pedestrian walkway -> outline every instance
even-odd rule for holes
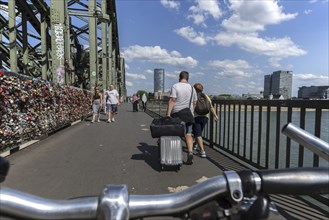
[[[93,123],[88,119],[68,128],[64,129],[29,147],[8,157],[12,165],[7,179],[3,185],[42,196],[57,199],[70,198],[91,195],[98,195],[106,184],[127,184],[130,194],[154,194],[165,193],[193,185],[205,178],[223,174],[220,168],[207,159],[195,156],[194,165],[185,165],[177,172],[173,170],[162,171],[158,159],[159,151],[156,140],[151,137],[149,126],[153,119],[145,112],[132,112],[132,104],[128,103],[118,108],[120,112],[116,116],[116,121],[112,123],[106,123],[107,115],[102,115],[99,123]],[[186,160],[186,152],[183,159]]]
[[[10,170],[5,182],[0,185],[51,199],[65,199],[89,196],[98,196],[106,184],[126,184],[130,194],[144,195],[149,194],[162,194],[179,191],[211,177],[222,174],[223,170],[241,170],[246,168],[218,151],[206,147],[207,158],[202,158],[195,156],[193,165],[184,165],[178,172],[174,170],[162,171],[158,160],[159,150],[156,139],[151,138],[149,127],[153,118],[143,111],[133,112],[132,103],[127,103],[120,107],[114,123],[107,123],[108,117],[102,113],[100,122],[91,123],[91,118],[64,129],[30,146],[8,156],[11,166]],[[318,219],[327,219],[324,215],[301,201],[288,196],[273,196],[272,198],[279,206],[280,212],[285,218],[274,217],[269,219],[299,219],[303,218]],[[184,160],[186,160],[186,149],[184,148]],[[310,210],[306,212],[302,210]]]

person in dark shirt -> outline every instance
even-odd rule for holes
[[[100,122],[100,111],[101,105],[103,102],[102,97],[102,93],[100,92],[98,87],[96,85],[94,92],[94,94],[92,100],[93,117],[92,121],[90,122],[94,123],[97,117],[97,122]]]

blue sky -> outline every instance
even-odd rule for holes
[[[266,0],[188,0],[181,1],[166,0],[117,0],[116,4],[121,54],[125,59],[126,65],[126,80],[128,95],[140,90],[153,91],[153,68],[165,68],[165,91],[169,90],[172,84],[177,82],[179,72],[183,70],[190,72],[190,84],[199,82],[205,85],[204,91],[210,95],[229,94],[258,93],[263,90],[264,76],[278,70],[288,70],[293,72],[293,96],[297,96],[298,86],[329,85],[328,72],[328,0],[284,0],[280,1]]]

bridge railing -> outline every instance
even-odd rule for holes
[[[202,136],[210,147],[218,149],[220,152],[224,152],[233,159],[245,163],[254,168],[259,169],[287,168],[302,167],[329,167],[329,163],[325,160],[301,145],[282,134],[281,130],[283,126],[290,122],[308,132],[328,143],[329,141],[329,100],[215,100],[213,103],[219,118],[218,122],[214,122],[212,114]],[[147,102],[147,110],[149,114],[152,113],[154,117],[165,116],[167,105],[167,101],[156,100]],[[312,197],[316,201],[311,203],[319,208],[324,206],[320,204],[329,204],[328,195],[320,195]],[[300,199],[308,201],[309,197]]]
[[[295,142],[281,133],[281,130],[284,125],[290,122],[329,143],[329,100],[217,100],[213,102],[219,118],[218,122],[214,122],[212,114],[203,134],[204,140],[212,147],[220,149],[258,169],[276,168],[309,167],[328,166],[328,162],[322,159],[317,155]],[[155,114],[154,117],[164,116],[167,108],[167,101],[159,100],[150,100],[147,104],[147,111]]]

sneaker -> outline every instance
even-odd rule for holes
[[[91,123],[94,123],[94,120],[92,120]]]
[[[201,151],[200,153],[200,157],[205,158],[207,157],[205,151]]]
[[[198,150],[197,145],[197,143],[195,141],[193,144],[193,150],[196,151]]]
[[[97,121],[98,122],[100,122],[99,118]]]
[[[187,162],[185,162],[189,165],[192,165],[193,163],[193,153],[188,153],[188,155]]]
[[[115,119],[113,117],[112,122],[115,122]]]
[[[111,123],[111,122],[110,118],[108,121],[107,119],[107,123]]]

